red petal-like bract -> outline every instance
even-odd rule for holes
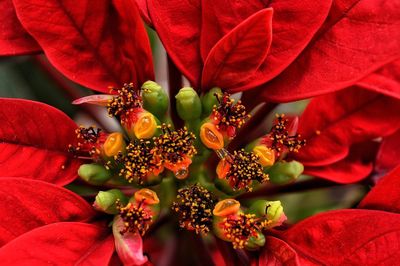
[[[0,220],[0,246],[21,235],[35,228],[52,223],[72,221],[82,222],[91,218],[95,213],[90,205],[77,195],[66,189],[42,181],[30,180],[15,178],[0,178],[0,212],[2,217]]]
[[[67,151],[68,145],[74,143],[76,136],[74,132],[77,126],[72,120],[60,111],[52,107],[45,104],[27,100],[7,99],[0,99],[0,120],[3,124],[0,128],[0,177],[11,177],[30,178],[45,181],[59,185],[64,185],[69,183],[77,177],[77,171],[80,164],[79,160],[73,158]]]
[[[376,186],[372,188],[372,189],[361,202],[358,207],[365,209],[369,209],[384,210],[384,211],[400,213],[400,166],[379,180]]]
[[[298,132],[307,140],[307,144],[299,153],[295,154],[295,158],[306,166],[322,166],[334,163],[346,157],[349,153],[350,146],[379,137],[390,135],[400,127],[400,100],[356,87],[353,87],[348,89],[318,97],[312,100],[300,118]]]
[[[22,26],[19,21],[16,15],[12,0],[2,0],[0,3],[0,11],[1,9],[0,22],[1,27],[0,32],[0,56],[17,55],[35,53],[42,51],[36,42],[26,31]]]
[[[313,0],[301,1],[292,0],[284,1],[238,1],[216,0],[204,0],[202,5],[203,13],[201,41],[201,53],[204,60],[215,43],[242,21],[254,13],[266,7],[272,7],[274,10],[274,17],[272,22],[273,34],[273,39],[270,51],[263,63],[254,75],[244,82],[239,87],[226,89],[242,90],[252,88],[262,84],[276,76],[284,70],[299,54],[306,46],[322,24],[328,14],[331,4],[331,0],[321,1],[311,1]]]
[[[258,68],[267,56],[272,39],[272,20],[273,10],[269,8],[260,11],[251,16],[236,27],[226,35],[212,48],[205,61],[202,76],[202,88],[209,88],[216,86],[223,88],[230,88],[251,76]]]
[[[152,22],[150,16],[148,8],[148,0],[136,0],[136,3],[138,7],[142,18],[147,25],[152,26]]]
[[[149,79],[154,79],[151,51],[147,34],[134,1],[116,0],[99,0],[94,2],[87,0],[78,1],[70,0],[66,1],[52,0],[13,0],[18,17],[25,28],[36,40],[43,49],[49,60],[58,70],[72,80],[92,89],[104,92],[109,92],[108,86],[120,86],[124,83],[132,82],[139,87],[143,82]]]
[[[281,240],[277,238],[271,236],[267,236],[266,239],[265,248],[261,252],[259,257],[258,266],[272,266],[285,265],[289,266],[294,265],[299,265],[299,259],[296,253],[288,244]]]
[[[341,210],[323,213],[304,220],[282,234],[280,238],[290,245],[292,249],[296,250],[300,260],[300,265],[396,265],[400,258],[400,250],[398,244],[400,240],[400,215],[381,211],[363,210]]]
[[[83,223],[72,222],[70,223],[57,223],[41,227],[33,230],[15,239],[0,249],[0,259],[2,264],[7,265],[89,265],[108,265],[114,249],[112,238],[106,236],[106,229],[92,225]]]
[[[200,40],[201,18],[201,0],[148,0],[148,8],[152,22],[157,33],[171,58],[182,73],[187,77],[190,82],[196,86],[200,86],[200,79],[202,64],[200,53]]]
[[[393,134],[382,139],[382,143],[378,152],[376,160],[375,170],[380,173],[385,173],[393,169],[400,164],[400,129]]]
[[[250,93],[263,100],[269,100],[279,102],[286,102],[306,98],[341,89],[346,88],[373,71],[394,60],[400,56],[400,36],[398,14],[400,7],[400,1],[372,0],[334,0],[328,19],[307,47],[293,63],[283,72],[273,80]]]

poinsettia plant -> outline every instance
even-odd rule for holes
[[[45,54],[36,60],[60,86],[72,96],[73,104],[86,111],[96,104],[118,123],[118,130],[91,126],[80,126],[60,111],[46,104],[22,99],[0,99],[0,147],[0,185],[1,200],[0,257],[4,263],[14,265],[72,264],[119,265],[185,264],[216,265],[324,265],[393,264],[399,256],[397,186],[399,181],[398,148],[400,125],[400,53],[399,2],[375,0],[279,1],[215,1],[103,0],[97,1],[5,0],[1,2],[0,56]],[[286,193],[332,186],[342,188],[355,183],[368,189],[377,183],[356,208],[317,214],[293,226],[286,204],[278,198]],[[151,28],[156,32],[168,55],[168,91],[154,81],[164,73],[154,73],[153,56],[148,35]],[[311,98],[303,112],[279,113],[282,103]],[[73,82],[85,87],[88,95],[78,98]]]

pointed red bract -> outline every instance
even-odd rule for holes
[[[311,264],[324,265],[396,265],[400,258],[400,250],[397,244],[400,240],[400,215],[381,211],[359,210],[342,210],[328,212],[311,217],[297,224],[293,227],[280,235],[280,238],[290,245],[303,259]]]
[[[379,180],[376,186],[372,188],[372,189],[361,202],[358,207],[360,208],[367,209],[386,210],[384,211],[400,213],[400,166],[391,172],[386,175]]]
[[[377,155],[376,161],[375,170],[380,173],[386,173],[391,170],[395,168],[396,166],[400,165],[400,129],[393,134],[382,139],[382,143]]]
[[[384,94],[397,98],[400,98],[400,60],[398,60],[386,65],[357,82],[358,85],[364,88]]]
[[[209,88],[216,86],[223,88],[231,88],[242,81],[245,80],[255,72],[267,56],[272,39],[272,20],[273,10],[269,8],[260,11],[251,16],[236,27],[221,39],[211,50],[206,59],[202,75],[202,88]]]
[[[0,128],[0,170],[0,177],[11,177],[28,178],[40,180],[60,185],[64,185],[69,183],[77,177],[77,171],[81,162],[73,158],[71,154],[67,152],[68,145],[74,143],[76,136],[74,132],[77,126],[72,120],[60,111],[48,105],[36,102],[26,100],[8,99],[0,99],[0,120],[2,124]]]
[[[201,0],[171,0],[167,1],[161,0],[148,0],[148,7],[151,19],[155,29],[169,55],[179,69],[188,79],[194,86],[199,86],[202,64],[200,54],[200,40],[201,18]]]
[[[273,80],[250,93],[252,95],[256,95],[262,100],[267,100],[279,102],[286,102],[306,98],[341,89],[346,88],[373,71],[394,60],[400,56],[400,32],[398,28],[398,12],[400,5],[399,1],[371,0],[335,0],[329,15],[328,19],[307,47],[293,63],[281,74]]]
[[[70,79],[92,89],[104,92],[109,92],[108,86],[121,86],[125,83],[133,82],[135,86],[139,86],[148,79],[154,79],[151,51],[147,34],[134,1],[112,0],[102,0],[94,2],[86,0],[80,1],[34,0],[14,0],[17,15],[25,29],[33,36],[43,49],[49,60],[54,66]]]
[[[70,222],[72,223],[57,223],[41,227],[31,231],[15,239],[0,249],[0,258],[3,265],[42,265],[46,264],[55,265],[108,265],[110,259],[114,250],[112,239],[106,237],[106,229],[88,224]]]
[[[95,215],[93,208],[79,196],[66,189],[47,183],[41,181],[20,179],[16,178],[0,178],[0,211],[2,218],[0,221],[0,246],[21,235],[35,228],[51,223],[73,221],[86,221]]]
[[[201,42],[201,53],[204,60],[213,46],[226,34],[246,18],[264,8],[271,7],[274,9],[274,17],[272,23],[273,39],[270,51],[263,63],[253,75],[236,88],[227,88],[235,91],[253,88],[268,81],[283,71],[300,53],[306,46],[322,24],[328,14],[331,4],[331,0],[321,1],[298,1],[294,0],[282,1],[248,1],[204,0],[202,7],[203,12]]]
[[[351,145],[391,134],[400,126],[400,101],[396,99],[355,87],[319,97],[312,100],[300,118],[299,125],[299,133],[307,140],[307,144],[300,152],[295,154],[294,158],[302,163],[306,166],[321,166],[334,163],[346,157],[349,153],[349,149]]]
[[[265,248],[261,251],[258,262],[257,266],[266,266],[285,265],[289,266],[296,265],[300,265],[299,259],[295,251],[288,244],[281,240],[277,238],[271,236],[267,236],[266,239]]]
[[[40,46],[36,42],[26,31],[22,26],[19,21],[16,15],[12,0],[2,0],[0,3],[0,11],[1,9],[0,22],[1,27],[0,30],[0,56],[6,56],[26,54],[37,53],[41,51]]]
[[[138,7],[142,18],[147,25],[152,27],[153,26],[152,23],[149,12],[148,7],[148,0],[136,0],[136,3]]]

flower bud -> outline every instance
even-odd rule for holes
[[[139,139],[148,139],[152,137],[153,137],[156,132],[157,128],[157,122],[154,116],[154,115],[149,112],[145,111],[142,111],[139,115],[138,113],[137,121],[134,123],[133,128],[134,135]]]
[[[264,167],[268,167],[272,166],[275,162],[275,154],[274,150],[264,145],[258,145],[253,148],[253,152],[259,157],[259,163]]]
[[[96,210],[104,212],[108,214],[116,214],[120,211],[116,208],[116,201],[119,200],[124,204],[125,204],[129,201],[128,200],[124,194],[118,189],[110,189],[112,190],[104,191],[100,191],[97,195],[94,202],[93,206]]]
[[[288,162],[284,161],[280,161],[280,162],[275,163],[268,171],[270,179],[271,182],[275,184],[284,184],[289,183],[295,180],[303,173],[304,167],[300,162],[296,161],[292,161]]]
[[[214,95],[222,96],[222,92],[220,88],[216,87],[214,87],[206,93],[201,97],[203,114],[203,117],[206,117],[210,115],[213,110],[214,105],[218,105],[218,98]]]
[[[178,93],[175,97],[176,99],[176,106],[178,114],[182,120],[189,121],[197,119],[199,119],[201,115],[202,109],[200,98],[194,89],[190,87],[183,87]]]
[[[116,133],[111,133],[107,138],[103,145],[103,147],[104,155],[108,157],[112,157],[125,150],[126,145],[122,134],[118,132],[114,132]]]
[[[108,181],[112,177],[112,173],[105,168],[104,166],[97,164],[84,164],[79,167],[78,171],[78,175],[85,181],[90,184],[95,185],[101,185]]]
[[[280,201],[269,201],[268,203],[269,207],[267,209],[267,217],[270,222],[271,220],[271,224],[269,224],[269,227],[272,228],[278,226],[280,226],[283,222],[287,220],[287,218],[285,214],[284,215],[283,207]]]
[[[202,142],[206,147],[210,149],[217,150],[222,149],[224,146],[224,140],[223,136],[219,131],[214,124],[207,122],[202,125],[200,129],[200,138]]]
[[[159,204],[160,201],[156,193],[152,190],[145,188],[144,188],[135,192],[134,197],[135,201],[138,202],[142,202],[148,205],[152,205]]]
[[[167,112],[169,104],[168,96],[166,92],[160,85],[153,81],[146,81],[142,86],[142,92],[143,104],[144,108],[156,116],[160,121],[164,117]]]

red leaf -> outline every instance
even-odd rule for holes
[[[151,27],[153,26],[152,23],[149,12],[148,7],[148,0],[136,0],[136,3],[138,7],[140,14],[145,23]]]
[[[372,189],[361,202],[358,207],[365,209],[371,209],[384,210],[389,212],[393,212],[400,213],[400,176],[400,167],[397,168],[385,176],[380,179],[375,187],[372,188]]]
[[[251,76],[258,68],[267,56],[272,39],[272,18],[273,10],[269,8],[260,11],[251,16],[236,27],[221,39],[211,50],[205,62],[202,77],[202,88],[210,88],[213,86],[218,86],[224,88],[230,88]]]
[[[393,169],[400,164],[400,128],[398,131],[391,135],[384,138],[382,142],[381,146],[377,155],[375,168],[377,172],[385,173]]]
[[[295,265],[301,265],[296,251],[291,248],[288,244],[281,240],[271,236],[267,236],[265,245],[259,257],[258,264],[260,266],[267,266],[284,265],[288,266]]]
[[[240,90],[252,88],[262,84],[276,76],[284,70],[300,53],[306,46],[322,24],[328,14],[331,4],[331,0],[319,1],[314,1],[310,0],[302,1],[289,0],[285,1],[271,1],[267,0],[259,1],[238,1],[216,0],[204,0],[202,5],[203,13],[201,41],[201,53],[204,60],[212,47],[226,34],[250,15],[266,7],[272,7],[274,10],[274,16],[272,24],[273,38],[270,50],[266,58],[255,74],[235,88],[227,88],[229,89]]]
[[[12,0],[2,0],[0,3],[1,16],[0,17],[0,23],[1,27],[0,32],[0,56],[9,55],[17,55],[35,53],[42,51],[36,42],[25,30],[20,23],[16,15]]]
[[[88,224],[71,222],[72,223],[57,223],[41,227],[33,230],[15,239],[0,249],[0,259],[4,265],[55,265],[107,265],[111,257],[114,250],[112,238],[106,238],[104,228]]]
[[[149,0],[148,5],[149,13],[155,29],[169,55],[179,69],[188,79],[193,85],[200,86],[200,77],[202,66],[199,48],[200,42],[201,16],[201,1],[197,0],[171,0],[167,1],[161,0]]]
[[[60,111],[50,106],[40,103],[26,100],[8,99],[0,99],[0,120],[3,124],[0,128],[0,176],[27,178],[36,179],[53,183],[59,185],[64,185],[69,183],[77,177],[77,171],[80,164],[80,161],[73,158],[67,151],[68,145],[75,142],[75,133],[76,125],[72,120]]]
[[[398,60],[388,64],[374,72],[370,74],[361,80],[357,82],[358,85],[370,90],[382,93],[393,97],[400,98],[400,60]]]
[[[398,17],[398,12],[400,5],[399,1],[373,0],[335,0],[328,19],[309,45],[291,65],[275,79],[254,91],[249,93],[263,100],[283,102],[306,98],[341,89],[346,88],[373,71],[394,60],[400,56],[400,35]]]
[[[113,0],[100,0],[95,2],[86,0],[80,1],[38,0],[13,0],[19,18],[22,24],[41,46],[51,63],[61,72],[69,78],[74,81],[95,90],[109,92],[108,86],[120,86],[126,82],[132,82],[139,86],[148,79],[154,79],[151,52],[147,35],[134,1]]]
[[[349,149],[351,145],[391,134],[400,126],[400,101],[393,98],[358,88],[354,87],[338,92],[318,97],[312,100],[300,118],[299,125],[299,132],[307,141],[307,145],[298,153],[294,155],[295,159],[301,162],[306,166],[322,166],[336,162],[346,157],[349,153]]]
[[[26,180],[15,178],[0,178],[0,211],[2,218],[0,221],[0,246],[1,246],[20,235],[38,227],[48,224],[63,221],[85,221],[91,218],[95,214],[92,207],[80,197],[68,190],[45,182],[33,180]]]
[[[398,244],[400,241],[400,215],[380,211],[358,210],[341,210],[328,212],[311,217],[299,223],[281,235],[281,239],[288,243],[298,254],[315,264],[320,265],[396,265],[400,257],[400,251]]]

